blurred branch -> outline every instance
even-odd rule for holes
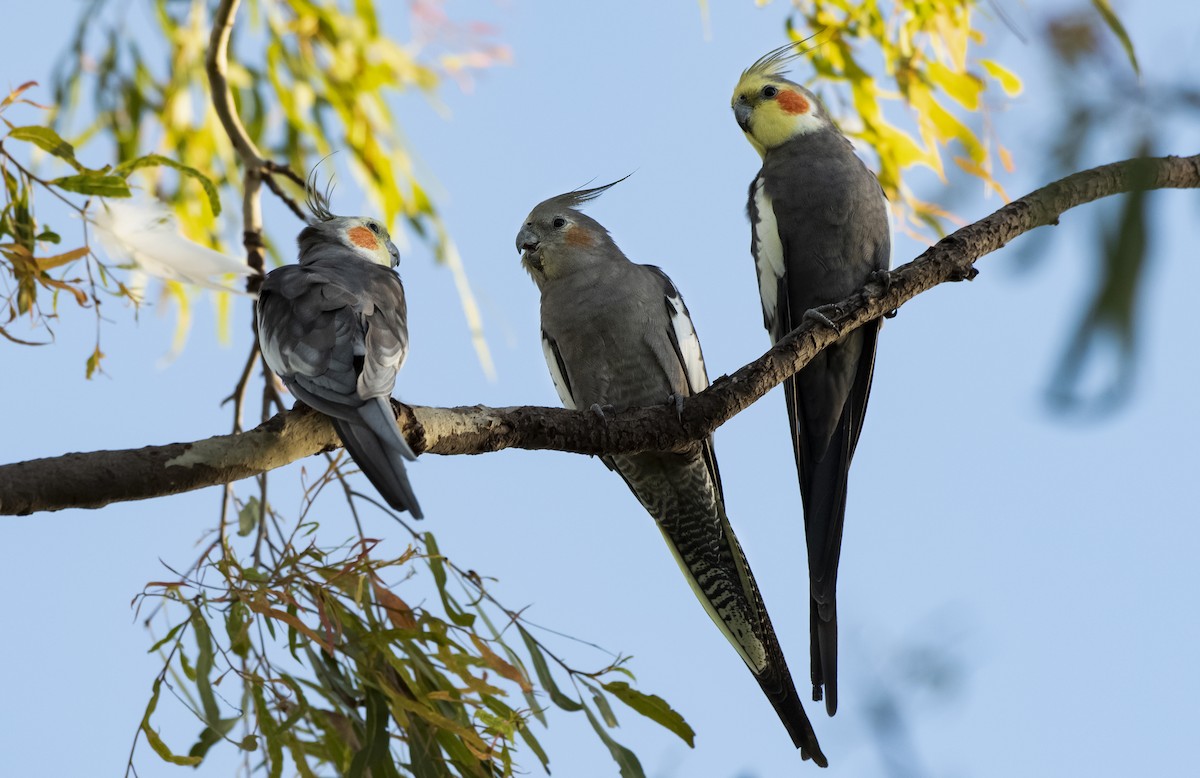
[[[229,43],[233,28],[233,21],[241,0],[222,0],[215,14],[205,65],[214,108],[225,131],[241,159],[245,171],[243,186],[243,244],[247,253],[247,263],[257,273],[247,278],[247,292],[256,293],[261,283],[264,269],[261,200],[264,160],[258,148],[250,138],[237,113],[227,78]]]
[[[672,407],[625,409],[602,420],[592,413],[540,407],[487,408],[482,406],[442,408],[397,405],[403,430],[416,451],[443,454],[475,454],[514,448],[593,454],[675,449],[709,434],[807,364],[821,350],[847,332],[889,312],[937,284],[975,277],[975,261],[1035,227],[1057,224],[1060,215],[1071,208],[1115,194],[1143,189],[1200,188],[1200,155],[1189,157],[1136,158],[1075,173],[1014,201],[990,215],[951,234],[911,262],[869,283],[837,306],[836,328],[808,321],[758,359],[729,376],[720,377],[707,390],[687,400],[679,418]],[[279,413],[251,431],[193,442],[130,450],[81,453],[0,466],[0,514],[24,514],[75,507],[95,508],[119,501],[157,497],[225,483],[262,473],[339,445],[328,419],[305,408]]]

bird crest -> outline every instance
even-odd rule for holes
[[[332,220],[336,218],[329,208],[331,197],[335,187],[334,177],[331,175],[323,192],[318,187],[317,175],[320,165],[329,157],[327,156],[315,165],[310,172],[305,183],[306,197],[305,202],[313,217],[313,222],[323,222]]]
[[[804,45],[825,33],[823,30],[800,41],[791,41],[769,52],[758,59],[742,73],[741,80],[754,76],[770,79],[782,78],[792,63],[825,42],[820,40],[809,46]]]
[[[578,209],[584,204],[595,199],[609,189],[627,179],[632,173],[605,185],[588,189],[578,189],[550,198],[546,202],[571,208]]]

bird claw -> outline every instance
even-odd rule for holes
[[[673,405],[678,419],[682,425],[682,416],[685,398],[682,393],[673,393],[667,396],[667,405]]]
[[[955,269],[948,279],[953,282],[972,281],[979,273],[976,267],[972,265],[964,269]]]
[[[885,269],[876,269],[870,274],[869,281],[879,284],[881,288],[881,294],[886,294],[890,291],[892,283],[892,276],[890,271]]]
[[[606,425],[608,422],[607,414],[614,412],[616,408],[612,405],[604,405],[602,406],[598,403],[593,403],[590,408],[591,412],[601,419]]]
[[[803,318],[807,320],[815,321],[832,329],[836,332],[840,334],[840,327],[835,322],[833,317],[839,317],[843,314],[841,309],[836,303],[812,308],[805,312]]]

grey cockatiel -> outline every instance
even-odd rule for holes
[[[299,263],[276,268],[264,278],[257,305],[258,330],[263,357],[297,399],[329,416],[349,454],[390,506],[422,519],[422,513],[409,482],[402,459],[416,459],[398,427],[389,401],[396,377],[406,357],[408,344],[404,289],[394,269],[400,256],[384,226],[372,218],[334,216],[310,187],[309,205],[314,217],[299,235]]]
[[[848,297],[876,272],[888,269],[890,254],[890,232],[886,203],[881,187],[811,92],[781,76],[785,65],[798,55],[790,44],[764,56],[742,74],[731,103],[737,122],[763,159],[762,168],[751,184],[748,211],[752,227],[752,245],[766,327],[775,343],[789,333],[808,315],[826,318],[819,308]],[[810,577],[811,670],[814,700],[821,700],[823,686],[827,712],[833,716],[837,706],[837,617],[835,591],[845,512],[849,465],[861,430],[871,384],[879,321],[872,322],[841,338],[783,385],[802,497]]]
[[[700,346],[686,306],[670,280],[659,268],[630,262],[601,225],[577,209],[610,186],[568,193],[543,201],[528,215],[515,243],[541,293],[542,342],[553,382],[565,407],[578,409],[658,405],[697,393],[709,385]],[[827,765],[795,687],[749,566],[726,515],[711,438],[678,453],[654,452],[604,457],[605,464],[618,472],[654,520],[702,605],[754,674],[803,756],[823,766]]]

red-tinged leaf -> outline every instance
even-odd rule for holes
[[[80,288],[59,280],[47,277],[39,277],[38,282],[47,287],[69,292],[75,297],[77,303],[82,307],[86,307],[89,299],[86,293]]]
[[[376,599],[381,607],[383,607],[390,621],[396,629],[413,630],[417,628],[417,623],[412,610],[402,599],[377,581],[372,579],[372,584]]]
[[[266,602],[253,597],[247,602],[247,606],[253,611],[272,620],[276,620],[282,622],[303,635],[327,652],[330,656],[334,656],[334,650],[332,645],[331,638],[323,638],[306,625],[297,617],[282,611],[271,608]]]
[[[40,343],[28,341],[18,338],[10,334],[2,327],[0,327],[0,335],[10,341],[21,345],[36,346],[49,345],[49,342]]]
[[[0,101],[0,112],[17,101],[24,92],[37,85],[37,81],[28,81],[16,87],[7,97]]]
[[[516,667],[499,656],[489,647],[485,641],[474,633],[470,633],[469,637],[488,666],[505,678],[517,684],[523,692],[532,691],[532,685],[522,672]]]

